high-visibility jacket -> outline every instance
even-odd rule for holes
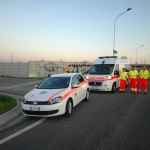
[[[138,76],[138,71],[136,70],[130,70],[129,73],[130,80],[132,78],[136,79]]]
[[[150,76],[149,72],[146,68],[146,70],[141,69],[143,70],[140,70],[139,75],[140,78],[148,79]]]
[[[120,79],[126,80],[127,78],[127,72],[125,72],[121,71],[120,74]]]

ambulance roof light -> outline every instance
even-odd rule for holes
[[[103,60],[102,63],[103,65],[105,62],[105,60]]]
[[[101,56],[103,57],[98,57],[99,59],[110,58],[118,58],[118,56]]]

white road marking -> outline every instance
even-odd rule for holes
[[[38,125],[45,121],[47,118],[43,118],[41,119],[27,127],[9,136],[1,140],[0,141],[0,145],[12,139],[13,138],[14,138],[19,135],[31,129],[32,128],[33,128]]]

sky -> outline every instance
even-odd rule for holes
[[[135,63],[137,58],[137,63],[144,63],[142,62],[150,63],[150,0],[0,0],[0,62],[19,62],[38,61],[42,60],[49,61],[82,62],[85,61],[92,62],[100,56],[113,56],[113,48],[118,52],[115,56],[121,57],[126,56],[131,63]],[[125,11],[129,8],[133,8],[129,11]]]

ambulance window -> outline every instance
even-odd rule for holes
[[[119,65],[118,63],[115,67],[115,71],[119,71]]]
[[[92,65],[89,71],[89,73],[95,73],[97,69],[97,65]]]
[[[96,64],[92,65],[92,66],[89,71],[90,74],[101,74],[99,75],[105,74],[109,74],[113,72],[114,68],[114,64]]]
[[[114,69],[114,64],[110,64],[109,66],[109,70],[111,74],[112,73]]]

